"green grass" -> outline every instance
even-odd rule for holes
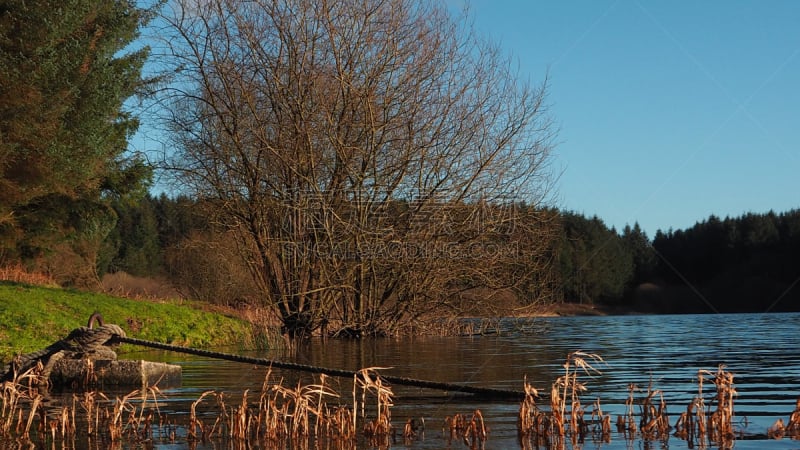
[[[202,348],[237,345],[246,346],[253,341],[253,326],[246,321],[201,309],[199,304],[177,300],[161,302],[120,298],[107,295],[55,288],[40,287],[8,282],[0,282],[0,359],[7,361],[15,355],[39,350],[67,336],[71,330],[86,325],[91,314],[96,311],[102,314],[107,324],[111,323],[119,325],[130,337],[167,343]],[[119,351],[123,353],[133,346],[125,345]]]

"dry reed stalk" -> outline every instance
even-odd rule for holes
[[[570,429],[573,434],[579,433],[580,424],[583,420],[583,409],[581,406],[579,397],[580,393],[586,391],[585,385],[578,381],[578,375],[580,371],[586,375],[591,377],[595,374],[599,375],[602,372],[593,366],[606,363],[600,355],[577,351],[569,353],[563,366],[565,370],[564,380],[561,384],[563,389],[563,393],[560,397],[559,412],[559,435],[564,437],[563,428],[563,419],[566,414],[566,402],[568,397],[570,400]]]
[[[40,361],[36,366],[20,374],[14,370],[11,381],[2,382],[2,395],[0,395],[3,404],[0,416],[3,420],[0,424],[0,432],[5,436],[9,435],[14,428],[14,418],[17,417],[16,426],[17,434],[21,431],[22,415],[21,401],[32,400],[40,396],[37,390],[32,387],[40,384],[43,367]]]
[[[442,432],[446,439],[449,447],[455,441],[461,440],[467,446],[471,448],[483,447],[488,437],[488,430],[485,424],[482,413],[479,408],[473,411],[468,421],[466,414],[457,413],[452,416],[445,417]],[[524,440],[520,442],[523,445]]]
[[[317,393],[317,401],[314,407],[315,413],[315,423],[314,432],[319,437],[323,421],[327,421],[327,410],[324,396],[326,391],[325,384],[326,377],[325,373],[320,375],[319,389]],[[332,393],[329,395],[334,395],[338,397],[338,394]]]
[[[697,436],[700,439],[702,444],[707,432],[705,406],[703,389],[704,388],[705,370],[699,370],[697,375],[698,381],[698,395],[695,399],[696,404],[694,409],[695,413],[695,420]]]
[[[787,433],[793,437],[797,437],[800,433],[800,398],[798,398],[796,402],[795,409],[791,414],[788,422],[785,428]]]
[[[289,420],[288,428],[291,439],[298,439],[302,437],[307,437],[309,432],[308,408],[307,400],[303,394],[303,387],[299,382],[296,388],[291,389],[278,385],[273,388],[282,395],[284,402],[281,415]]]
[[[113,407],[113,411],[110,415],[108,426],[110,437],[112,441],[116,441],[121,440],[126,424],[123,420],[123,414],[127,411],[131,411],[135,413],[136,408],[129,402],[131,398],[139,395],[140,391],[139,390],[135,390],[121,398],[116,397]]]
[[[277,397],[278,393],[274,393],[271,397],[269,393],[269,386],[265,384],[262,389],[259,405],[259,423],[263,424],[264,430],[263,434],[265,438],[273,442],[276,442],[286,437],[287,431],[285,424],[282,419],[281,412],[277,405]]]
[[[215,394],[216,403],[219,414],[215,421],[215,426],[219,424],[221,432],[225,436],[230,437],[232,428],[232,418],[228,411],[225,401],[225,392],[219,392]],[[205,434],[204,428],[200,433]],[[198,423],[203,424],[203,421]]]
[[[365,418],[366,398],[368,393],[375,395],[376,401],[376,418],[371,421],[366,422],[363,428],[363,434],[371,438],[385,439],[395,430],[391,424],[391,414],[390,409],[393,405],[393,398],[394,394],[390,386],[384,383],[378,372],[380,370],[389,369],[382,367],[361,368],[354,377],[354,385],[361,389],[362,395],[361,409],[362,417]],[[354,393],[357,389],[354,386]]]
[[[83,397],[79,402],[79,404],[84,411],[87,418],[87,432],[89,436],[94,435],[99,428],[100,414],[100,410],[97,403],[97,396],[101,396],[105,400],[109,399],[102,393],[94,391],[83,392]],[[73,398],[74,403],[77,398],[77,394]]]
[[[235,409],[232,414],[232,418],[231,437],[235,439],[244,440],[248,438],[250,429],[249,424],[248,401],[248,396],[249,390],[245,390],[243,393],[241,402]]]
[[[60,416],[58,421],[61,427],[60,431],[63,438],[65,439],[69,436],[75,434],[74,410],[74,406],[71,410],[69,407],[63,407],[61,410]]]
[[[625,435],[626,439],[632,439],[637,431],[637,427],[635,423],[634,416],[635,392],[639,389],[637,385],[631,382],[628,386],[628,396],[625,403],[626,409],[625,415],[618,416],[616,426],[619,433]]]
[[[668,438],[670,427],[666,403],[661,390],[653,389],[653,381],[651,377],[646,394],[640,404],[640,417],[639,428],[644,439],[651,440]],[[657,397],[660,399],[657,405],[654,400]]]
[[[17,407],[22,396],[22,394],[18,388],[16,383],[12,381],[13,382],[3,382],[2,387],[2,394],[0,397],[2,400],[2,408],[0,408],[0,415],[3,419],[0,429],[3,436],[8,436],[12,428],[15,413],[18,411]]]
[[[413,419],[409,418],[404,425],[402,433],[403,439],[404,444],[407,446],[411,444],[416,436],[416,433]]]
[[[557,379],[551,386],[550,405],[550,424],[551,430],[548,430],[548,434],[553,433],[558,436],[561,437],[565,436],[566,432],[564,425],[564,400],[561,394],[561,387],[562,385],[566,386],[568,380],[563,376]]]
[[[564,375],[560,376],[551,384],[550,395],[550,407],[549,416],[542,413],[536,405],[535,400],[538,393],[526,380],[524,381],[525,397],[520,406],[518,417],[518,436],[523,442],[523,447],[530,445],[530,439],[545,439],[563,443],[563,439],[568,435],[572,436],[573,440],[583,439],[588,430],[585,419],[585,410],[580,401],[580,394],[586,390],[585,385],[578,378],[580,373],[591,376],[602,373],[593,366],[606,363],[600,355],[576,351],[568,354],[564,364]]]
[[[786,432],[786,427],[785,427],[783,419],[779,418],[774,424],[767,429],[767,434],[770,439],[781,439],[785,436]]]
[[[709,440],[713,442],[724,443],[731,442],[735,435],[733,428],[734,404],[734,398],[737,393],[733,386],[735,375],[726,371],[724,365],[720,365],[715,373],[705,371],[705,375],[709,377],[716,388],[716,395],[714,398],[714,403],[716,407],[709,421]]]
[[[488,434],[481,410],[477,409],[473,412],[468,429],[465,433],[465,443],[472,447],[479,443],[482,445],[488,438]]]
[[[705,446],[705,420],[704,403],[701,398],[696,398],[687,406],[686,417],[686,425],[687,441],[693,442],[697,439],[697,443],[702,446]]]
[[[98,376],[95,370],[94,364],[94,360],[90,358],[86,358],[85,361],[86,362],[85,369],[83,373],[83,386],[87,388],[92,386],[96,386],[98,380]]]
[[[464,427],[464,420],[462,415],[457,413],[453,416],[447,416],[445,417],[442,431],[444,436],[447,438],[448,446],[452,444],[453,441],[458,439],[458,437],[461,433],[461,431]]]
[[[291,389],[276,384],[272,389],[280,394],[284,401],[281,409],[280,416],[289,419],[288,432],[291,439],[307,438],[318,433],[327,422],[329,414],[325,399],[327,397],[340,397],[337,393],[325,385],[323,378],[323,383],[304,386],[298,383],[297,388]],[[313,430],[310,426],[312,415],[315,421]]]
[[[657,424],[659,439],[667,439],[669,435],[671,428],[669,421],[669,416],[667,408],[667,404],[664,398],[662,391],[659,391],[659,406],[657,412],[658,420]]]
[[[216,391],[204,391],[197,400],[190,405],[190,410],[189,425],[187,428],[187,438],[190,442],[198,440],[197,430],[199,429],[201,437],[205,436],[205,428],[204,424],[197,416],[197,407],[208,395],[216,395]]]
[[[602,410],[599,397],[594,402],[590,420],[594,423],[593,434],[597,437],[599,436],[600,440],[605,443],[610,442],[611,428],[611,416],[608,414],[604,414]]]
[[[700,445],[705,445],[706,440],[717,443],[724,447],[732,444],[735,437],[733,426],[734,408],[734,398],[737,394],[734,388],[734,374],[726,371],[724,365],[720,365],[716,372],[705,370],[699,370],[697,375],[698,381],[698,394],[687,407],[686,413],[682,413],[675,426],[675,435],[690,442],[696,441]],[[704,396],[704,382],[707,377],[715,386],[716,393],[706,411]]]
[[[71,417],[71,421],[72,427],[70,435],[74,437],[76,429],[77,424],[76,419],[76,415],[78,407],[79,402],[77,396],[73,394],[72,400]]]
[[[27,438],[29,436],[29,432],[31,427],[38,408],[40,404],[43,397],[38,394],[33,397],[27,422],[22,435],[23,438]]]
[[[539,428],[542,423],[541,418],[543,414],[536,404],[536,399],[538,396],[538,391],[527,380],[526,376],[523,381],[523,385],[525,396],[520,405],[517,422],[518,439],[523,440],[527,440],[531,438],[536,438],[544,431]]]
[[[342,441],[347,442],[353,441],[356,437],[356,430],[353,426],[354,420],[350,408],[345,406],[341,406],[334,409],[332,413],[329,416],[330,431],[328,432],[328,436],[333,439],[340,442]]]
[[[58,421],[50,421],[49,424],[49,429],[51,437],[52,442],[55,442],[56,438],[57,428],[58,430]]]

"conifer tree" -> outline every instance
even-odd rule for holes
[[[89,240],[98,243],[113,226],[114,216],[106,201],[112,196],[141,190],[150,173],[143,162],[127,153],[127,141],[138,127],[138,121],[123,105],[145,84],[140,71],[148,54],[147,47],[128,51],[129,45],[135,41],[150,13],[131,0],[0,0],[0,251],[0,259],[36,255],[66,242],[74,249]]]

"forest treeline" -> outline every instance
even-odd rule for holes
[[[557,230],[550,252],[550,275],[538,279],[547,279],[554,292],[548,301],[588,304],[626,311],[673,313],[800,311],[800,289],[796,286],[800,277],[800,211],[753,213],[721,219],[713,215],[685,230],[658,231],[651,240],[638,224],[616,231],[596,216],[588,217],[575,212],[550,210]],[[234,242],[217,231],[197,202],[185,197],[147,196],[139,202],[114,204],[119,219],[106,247],[109,251],[99,259],[101,273],[122,271],[141,277],[154,277],[168,280],[188,296],[212,302],[233,303],[254,302],[252,282],[243,264],[237,262]],[[496,302],[511,301],[506,297],[499,296]],[[509,310],[500,304],[497,310]]]
[[[800,246],[800,209],[784,212],[752,213],[721,219],[714,214],[685,230],[657,231],[651,241],[638,225],[627,226],[620,232],[608,227],[597,217],[588,218],[572,213],[563,213],[559,260],[559,273],[566,301],[591,302],[643,312],[667,313],[768,312],[800,310],[800,264],[797,257]]]

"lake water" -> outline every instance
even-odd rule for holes
[[[721,363],[735,375],[736,398],[734,406],[736,430],[742,437],[735,442],[736,449],[799,449],[800,441],[767,439],[766,431],[779,417],[787,422],[800,393],[800,314],[744,314],[736,315],[621,316],[544,318],[524,321],[508,320],[501,322],[499,334],[468,337],[418,337],[398,339],[381,339],[312,341],[298,350],[296,357],[267,353],[247,353],[251,356],[350,370],[376,366],[387,367],[385,374],[413,378],[521,391],[524,377],[542,393],[548,393],[551,383],[564,372],[563,365],[567,353],[578,350],[601,355],[607,364],[594,366],[603,372],[593,377],[581,376],[587,390],[581,398],[588,411],[597,397],[604,411],[615,416],[624,412],[631,382],[646,390],[649,383],[664,393],[672,424],[698,392],[697,375],[699,369],[715,371]],[[485,449],[520,449],[516,435],[518,403],[514,401],[473,400],[467,397],[451,397],[439,392],[395,385],[395,405],[392,409],[392,423],[400,430],[408,418],[424,418],[427,427],[423,437],[409,444],[397,443],[396,448],[427,449],[448,448],[442,433],[443,418],[458,413],[470,413],[479,407],[490,430]],[[184,411],[206,390],[224,391],[234,398],[246,389],[260,391],[266,368],[180,354],[148,351],[124,354],[125,358],[169,361],[183,366],[183,382],[180,388],[165,389],[161,412]],[[609,443],[587,442],[578,448],[618,449],[641,448],[691,449],[691,445],[673,435],[666,443],[629,442],[614,430]],[[272,381],[282,377],[290,387],[300,379],[311,383],[310,375],[273,370]],[[329,379],[328,383],[347,399],[351,397],[352,379]],[[179,444],[154,444],[151,448],[190,448]],[[198,449],[228,448],[215,443],[191,446]],[[711,399],[713,386],[707,383],[705,398]],[[463,444],[456,442],[450,448],[466,448]]]

